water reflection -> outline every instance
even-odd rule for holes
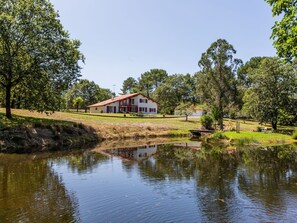
[[[57,174],[53,172],[47,160],[42,160],[34,161],[34,156],[23,156],[5,155],[5,158],[1,156],[0,163],[0,222],[73,222],[79,218],[77,214],[77,203],[72,194],[68,193],[62,181]]]
[[[127,159],[138,161],[145,159],[155,154],[157,150],[157,145],[140,145],[142,146],[134,147],[129,147],[112,149],[104,150],[104,152],[114,156],[118,156],[122,158]]]
[[[199,142],[175,143],[162,145],[146,144],[133,147],[104,149],[93,151],[79,151],[38,156],[0,155],[0,222],[157,222],[294,222],[297,216],[297,149],[292,145],[256,148],[229,148],[224,146],[212,145]]]
[[[199,145],[177,144],[172,145],[159,145],[158,150],[153,152],[153,157],[144,159],[138,159],[138,167],[142,178],[153,185],[157,182],[176,181],[187,181],[194,180],[196,185],[197,212],[202,214],[202,221],[220,221],[225,222],[243,220],[241,221],[260,219],[264,221],[279,220],[286,216],[290,205],[297,201],[297,149],[290,145],[286,146],[267,147],[259,148],[233,148],[217,147],[206,144]],[[126,158],[135,158],[137,148],[131,148],[127,149],[114,149],[109,153]],[[291,215],[297,216],[297,212],[292,210]],[[129,164],[130,166],[129,171],[131,171],[133,164]],[[248,211],[243,211],[244,206]]]
[[[64,156],[56,157],[54,160],[55,164],[60,165],[65,165],[69,168],[71,172],[81,174],[90,173],[95,170],[101,165],[105,162],[109,160],[108,159],[105,155],[99,153],[95,153],[87,150],[87,151],[78,152],[78,153],[73,152],[68,154]]]

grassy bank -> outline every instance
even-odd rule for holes
[[[296,142],[290,135],[281,134],[277,133],[272,133],[252,132],[246,132],[248,131],[237,133],[233,131],[234,132],[224,132],[224,134],[232,143],[237,144],[264,144],[266,145],[291,143]]]
[[[81,113],[56,112],[49,116],[35,112],[31,112],[24,110],[13,110],[13,120],[7,120],[4,116],[4,110],[0,108],[0,115],[2,115],[0,123],[0,127],[7,126],[29,125],[32,123],[58,123],[67,125],[71,123],[80,123],[94,128],[98,135],[105,139],[116,139],[135,138],[148,137],[171,136],[189,135],[189,129],[195,129],[200,128],[200,121],[196,118],[191,118],[187,123],[184,117],[177,117],[168,116],[164,117],[160,115],[156,116],[141,117],[135,117],[127,115],[125,118],[123,114],[105,114],[101,115]]]
[[[52,125],[73,125],[73,123],[81,123],[86,126],[90,126],[100,138],[105,139],[119,140],[133,138],[167,137],[170,136],[189,136],[189,130],[202,128],[198,117],[190,117],[186,122],[184,117],[180,117],[168,116],[164,117],[160,115],[140,117],[134,117],[127,114],[125,118],[123,114],[96,114],[69,112],[56,112],[51,115],[42,114],[37,112],[32,112],[24,110],[12,110],[13,115],[13,119],[9,120],[4,117],[4,109],[0,109],[0,128],[11,126],[29,126],[33,124]],[[282,134],[270,133],[261,133],[255,132],[260,125],[256,122],[251,120],[242,120],[240,123],[241,132],[239,133],[228,131],[224,133],[230,140],[251,142],[260,144],[287,143],[295,141],[290,136]],[[236,121],[232,120],[225,120],[226,129],[234,129],[236,125]],[[297,131],[297,127],[280,127],[280,129],[286,130],[288,129]],[[262,127],[270,127],[269,125],[261,126]]]

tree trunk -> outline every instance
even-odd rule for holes
[[[77,104],[77,113],[78,111],[79,106]]]
[[[188,115],[186,115],[186,121],[188,121]]]
[[[223,108],[221,100],[222,100],[222,98],[220,95],[219,100],[219,118],[218,123],[219,121],[220,130],[223,130],[224,126],[223,125],[223,121],[224,115]]]
[[[273,130],[277,130],[277,121],[272,121],[271,124],[272,124],[272,128]]]
[[[220,130],[223,130],[224,126],[223,125],[223,117],[220,117],[218,121],[219,123]]]
[[[9,120],[10,119],[12,118],[11,111],[11,86],[9,85],[7,86],[6,87],[6,93],[5,100],[6,104],[5,102],[6,110],[6,116]]]
[[[148,84],[146,88],[147,92],[147,96],[149,99],[149,86]]]

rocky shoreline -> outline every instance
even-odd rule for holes
[[[82,124],[64,125],[53,124],[49,125],[35,124],[32,126],[28,126],[8,127],[0,129],[0,153],[21,153],[44,152],[62,150],[76,149],[84,147],[93,144],[93,145],[98,143],[102,140],[93,128],[86,126]]]

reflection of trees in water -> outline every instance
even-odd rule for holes
[[[235,152],[229,153],[224,148],[218,147],[213,147],[213,148],[205,150],[206,155],[204,159],[199,160],[197,167],[198,173],[196,178],[197,192],[197,196],[198,204],[201,210],[204,214],[204,221],[220,221],[224,222],[235,214],[236,210],[233,205],[229,205],[235,196],[234,191],[234,183],[236,176],[236,171],[238,166],[239,160],[239,153]]]
[[[143,161],[139,163],[139,167],[142,174],[147,180],[156,181],[160,181],[164,180],[168,178],[172,180],[176,180],[189,179],[193,176],[195,169],[195,163],[193,158],[196,157],[196,151],[189,149],[179,148],[175,148],[171,145],[159,145],[157,152],[154,157]]]
[[[0,222],[72,222],[78,219],[77,207],[77,203],[73,195],[68,193],[59,176],[55,173],[53,171],[46,160],[40,160],[32,161],[30,156],[26,156],[26,158],[17,162],[18,157],[14,156],[11,160],[1,156],[0,165]]]
[[[195,150],[187,148],[176,147],[172,145],[166,145],[164,146],[159,146],[157,152],[154,157],[143,161],[139,163],[139,169],[144,179],[150,182],[163,181],[167,179],[174,180],[182,180],[195,179],[197,186],[196,190],[198,205],[201,210],[205,215],[206,221],[219,220],[223,221],[234,218],[240,214],[241,210],[238,205],[239,199],[236,190],[250,198],[252,203],[257,199],[267,210],[274,205],[281,207],[286,207],[282,198],[284,193],[293,193],[295,197],[297,193],[296,185],[297,181],[297,151],[290,146],[277,147],[262,149],[253,148],[249,149],[236,149],[231,151],[224,148],[204,146],[201,150]]]
[[[85,151],[81,152],[72,152],[72,153],[62,157],[58,158],[55,159],[55,162],[59,164],[66,165],[70,168],[72,172],[77,172],[78,174],[82,174],[87,172],[91,172],[99,166],[109,159],[108,157],[99,153],[94,152],[90,151]]]
[[[278,206],[280,211],[286,209],[286,193],[292,196],[296,197],[297,193],[297,151],[292,146],[289,145],[285,146],[268,147],[260,149],[246,149],[243,157],[243,161],[245,164],[245,168],[241,168],[238,175],[238,180],[240,191],[244,193],[248,197],[259,202],[268,210],[272,206]]]

